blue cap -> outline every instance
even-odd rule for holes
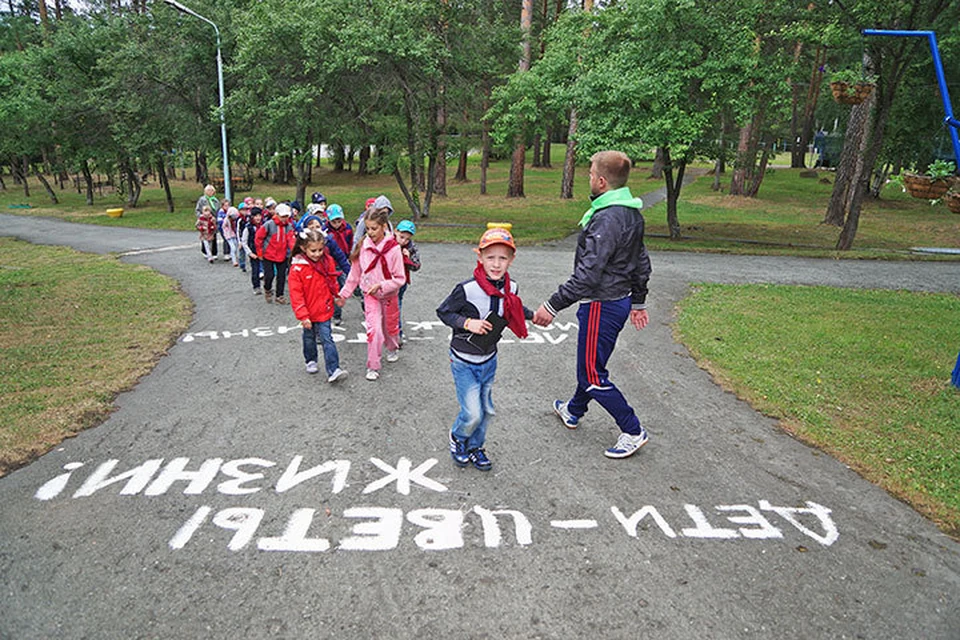
[[[328,220],[339,219],[343,219],[344,215],[342,207],[338,204],[330,204],[326,211],[326,215]]]
[[[403,220],[397,224],[396,229],[397,232],[407,232],[413,235],[416,233],[416,226],[412,221],[408,220]]]
[[[326,199],[322,193],[318,192],[314,192],[311,197],[312,203],[316,204],[326,202]]]

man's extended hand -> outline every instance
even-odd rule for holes
[[[649,321],[649,315],[645,309],[640,309],[638,310],[631,310],[630,315],[630,321],[638,331],[646,327]]]
[[[554,316],[548,312],[543,304],[541,304],[534,314],[532,321],[536,326],[547,326],[553,321]]]

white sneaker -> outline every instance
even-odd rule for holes
[[[306,363],[306,370],[308,374],[316,374],[318,371],[318,365],[316,361],[311,361]]]
[[[385,360],[391,363],[399,361],[399,351],[393,351],[387,350]]]
[[[380,375],[378,370],[368,369],[366,375],[366,379],[370,381],[377,381]]]
[[[616,445],[604,451],[605,456],[609,458],[625,458],[631,456],[648,442],[648,436],[646,431],[641,426],[641,432],[638,436],[625,433],[621,433]]]
[[[328,383],[332,383],[338,380],[347,376],[348,372],[338,367],[328,378]]]

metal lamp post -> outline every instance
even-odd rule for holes
[[[219,96],[223,168],[225,197],[232,202],[232,188],[230,174],[226,127],[225,120],[225,104],[220,31],[215,23],[185,6],[175,0],[163,0],[168,4],[181,12],[195,17],[212,26],[215,30],[217,47],[217,65]]]

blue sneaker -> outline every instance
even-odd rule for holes
[[[460,467],[464,467],[469,464],[471,458],[466,449],[466,443],[457,439],[451,434],[450,439],[449,447],[452,459],[455,464]]]
[[[625,458],[631,456],[648,442],[648,434],[641,426],[641,434],[635,435],[621,432],[616,445],[604,451],[605,456],[609,458]]]
[[[484,449],[478,448],[469,452],[469,459],[478,470],[483,471],[489,471],[492,467],[492,463],[486,455]]]
[[[555,411],[560,418],[562,423],[569,429],[577,429],[579,419],[571,414],[568,409],[568,403],[558,400],[554,400],[553,407]]]

